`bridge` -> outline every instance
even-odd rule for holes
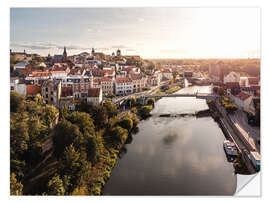
[[[160,94],[146,95],[142,97],[149,98],[153,98],[170,97],[194,97],[200,99],[204,99],[213,100],[219,97],[220,96],[206,93],[199,93],[187,94],[181,93],[183,94]]]

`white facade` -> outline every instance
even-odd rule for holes
[[[115,94],[118,95],[122,95],[129,94],[133,93],[133,83],[131,79],[127,80],[126,78],[116,78],[115,85]],[[124,80],[121,80],[122,79]]]
[[[67,77],[67,73],[64,71],[51,71],[51,78],[59,79],[63,79]]]
[[[250,112],[250,105],[252,101],[252,96],[249,97],[245,99],[242,99],[236,96],[231,95],[230,97],[232,98],[234,102],[238,107],[240,109],[246,112]]]
[[[239,84],[240,80],[240,74],[235,72],[230,72],[229,74],[224,77],[224,82],[225,84],[229,82],[238,82]]]
[[[13,78],[15,79],[11,79],[10,82],[10,90],[12,90],[16,91],[21,94],[24,95],[26,95],[26,84],[19,84],[19,79],[17,78]]]

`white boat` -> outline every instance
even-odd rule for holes
[[[227,155],[233,156],[237,156],[238,154],[238,150],[235,144],[232,142],[228,140],[226,140],[223,142],[223,146]]]

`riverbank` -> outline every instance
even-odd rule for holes
[[[237,145],[231,134],[227,128],[224,123],[225,122],[220,119],[223,117],[216,106],[215,102],[213,101],[207,101],[207,103],[211,113],[211,115],[216,122],[218,123],[226,139],[227,139],[231,140]],[[250,174],[250,173],[245,163],[242,158],[242,154],[240,151],[239,154],[235,160],[234,160],[233,164],[235,171],[236,174],[241,174],[243,175]]]
[[[118,143],[117,148],[112,147],[105,147],[104,145],[100,146],[100,157],[98,163],[93,166],[90,170],[90,175],[88,178],[88,182],[87,195],[101,195],[103,187],[109,179],[111,175],[111,173],[119,157],[119,155],[123,147],[127,142],[132,134],[137,131],[137,126],[139,123],[139,117],[134,114],[128,113],[124,114],[119,120],[125,117],[131,118],[132,122],[131,129],[127,134],[127,135],[122,137],[121,142],[122,143]],[[74,194],[71,195],[81,195],[84,190],[84,188],[82,188],[72,193]],[[105,133],[103,129],[102,131],[99,132],[99,139],[103,139]],[[116,121],[111,121],[114,122]]]

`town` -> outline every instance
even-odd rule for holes
[[[37,95],[41,95],[46,105],[52,105],[61,112],[76,112],[81,109],[83,105],[94,106],[108,105],[107,100],[117,107],[119,113],[118,117],[127,119],[129,113],[137,113],[132,106],[153,104],[157,100],[163,97],[195,97],[199,99],[206,99],[213,116],[219,123],[226,137],[231,140],[233,145],[226,148],[226,153],[230,155],[235,145],[237,151],[234,155],[242,154],[236,159],[235,166],[238,173],[254,173],[260,169],[260,76],[251,76],[242,69],[236,67],[223,60],[205,61],[188,60],[183,64],[173,61],[165,61],[145,60],[136,55],[122,55],[120,48],[109,56],[92,48],[91,53],[83,52],[77,55],[69,56],[67,48],[63,46],[63,54],[45,57],[37,54],[29,54],[25,52],[14,52],[10,50],[11,71],[10,78],[10,90],[24,96],[29,100],[36,100]],[[202,86],[211,86],[211,94],[198,93],[194,94],[172,94],[182,88],[193,85]],[[51,150],[53,145],[48,143],[53,142],[50,136],[42,147],[42,151]],[[142,119],[150,115],[151,108],[144,114],[138,114],[138,118]],[[52,154],[46,155],[44,159],[38,165],[42,166]],[[57,126],[59,115],[55,118],[52,127]],[[100,132],[105,127],[96,124]],[[90,194],[100,194],[101,186],[98,192],[90,192]],[[257,60],[250,59],[252,63]],[[122,140],[121,146],[126,142]],[[26,189],[26,193],[32,194]],[[133,120],[134,126],[137,121]],[[96,117],[95,122],[100,118]],[[58,143],[58,147],[62,144]]]

